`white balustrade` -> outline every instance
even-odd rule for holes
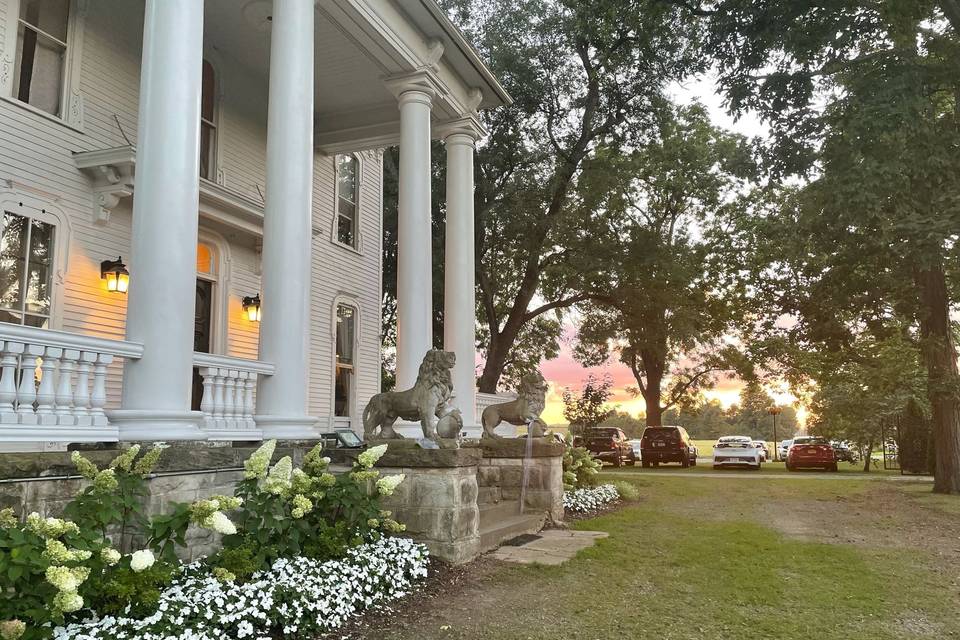
[[[144,349],[141,344],[98,338],[64,332],[0,323],[0,442],[88,442],[117,441],[117,430],[111,426],[105,413],[107,366],[117,357],[140,358]]]
[[[262,440],[262,433],[254,421],[255,409],[255,399],[254,392],[259,376],[274,374],[274,365],[265,362],[204,353],[194,353],[194,365],[202,376],[203,388],[200,409],[203,415],[202,430],[213,440]]]

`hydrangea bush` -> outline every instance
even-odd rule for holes
[[[314,638],[316,634],[336,629],[352,616],[372,606],[405,596],[413,589],[415,581],[427,575],[428,557],[425,547],[405,538],[382,538],[377,541],[351,548],[342,559],[322,561],[303,557],[277,559],[268,570],[255,573],[248,582],[241,584],[216,579],[199,562],[187,567],[162,594],[155,614],[143,618],[105,617],[59,627],[54,630],[55,640],[213,640],[273,637],[294,638]]]
[[[164,448],[159,445],[138,459],[140,447],[129,447],[103,470],[76,452],[71,459],[89,485],[64,509],[68,519],[43,518],[32,513],[21,523],[11,509],[0,510],[0,640],[41,640],[56,635],[65,638],[240,638],[273,634],[311,633],[340,625],[344,617],[381,599],[401,596],[415,579],[425,574],[426,549],[409,541],[384,537],[405,529],[378,505],[380,497],[392,494],[404,479],[402,475],[382,477],[373,466],[386,450],[386,445],[363,452],[349,473],[334,477],[319,445],[307,454],[297,470],[287,455],[271,466],[276,444],[270,440],[245,462],[245,476],[232,496],[215,495],[190,503],[174,503],[168,513],[147,517],[144,510],[147,480]],[[176,548],[186,546],[185,535],[191,525],[219,533],[225,546],[217,555],[183,569],[177,559]]]
[[[597,475],[602,465],[593,456],[588,450],[582,447],[575,447],[567,444],[563,458],[563,482],[565,491],[572,491],[576,489],[592,487],[597,485],[598,481]]]
[[[613,484],[605,484],[597,487],[579,489],[564,492],[564,508],[568,511],[580,513],[585,513],[597,510],[620,499],[619,491]]]

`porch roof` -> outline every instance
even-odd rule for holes
[[[324,0],[316,2],[315,39],[315,145],[323,151],[355,150],[396,144],[399,134],[399,115],[396,98],[388,86],[389,79],[425,72],[438,89],[432,114],[435,124],[458,120],[476,110],[509,104],[512,99],[455,25],[451,22],[434,0]],[[215,50],[236,60],[255,77],[262,78],[264,89],[269,78],[271,0],[248,0],[239,6],[236,0],[205,0],[205,40]]]

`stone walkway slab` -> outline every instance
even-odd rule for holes
[[[489,555],[493,559],[522,564],[560,565],[574,557],[580,550],[593,546],[598,539],[606,538],[609,534],[605,532],[583,531],[553,529],[540,532],[539,538],[518,546],[502,546]]]

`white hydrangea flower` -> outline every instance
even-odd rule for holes
[[[118,550],[108,547],[106,547],[101,550],[101,558],[103,562],[110,566],[117,564],[121,558],[121,554]]]
[[[212,514],[209,518],[209,528],[223,535],[232,535],[237,533],[236,525],[222,512],[219,511]]]
[[[141,572],[153,566],[156,560],[154,554],[149,550],[145,549],[132,553],[130,561],[131,570],[137,573]]]
[[[359,454],[357,461],[360,466],[368,469],[373,467],[380,458],[384,455],[388,448],[388,444],[383,444],[368,449]]]
[[[391,496],[399,484],[403,482],[405,478],[405,474],[395,474],[397,475],[386,476],[379,479],[376,484],[378,493],[382,496]]]

